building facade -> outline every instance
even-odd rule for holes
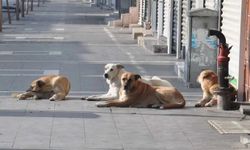
[[[204,39],[208,46],[206,49],[211,51],[211,47],[218,46],[210,39],[203,36],[207,33],[200,32],[196,35],[193,28],[194,24],[192,14],[196,14],[201,15],[203,11],[214,12],[212,14],[217,17],[211,20],[217,24],[212,29],[220,30],[225,36],[229,46],[233,46],[230,52],[229,71],[231,84],[238,89],[239,101],[250,101],[250,95],[249,58],[250,54],[249,47],[250,28],[249,13],[250,11],[249,0],[237,0],[239,1],[231,0],[137,0],[136,5],[138,9],[138,25],[142,27],[152,31],[152,35],[151,39],[161,42],[155,42],[156,44],[162,43],[165,45],[166,49],[165,53],[175,55],[179,63],[182,60],[184,65],[193,60],[200,61],[200,71],[203,69],[212,69],[216,71],[217,70],[208,65],[211,59],[217,60],[218,47],[213,51],[216,55],[211,58],[205,57],[201,57],[193,59],[192,52],[192,48],[198,43],[192,39],[196,38],[201,40]],[[191,76],[197,76],[191,71],[186,73],[184,69],[182,77],[184,80],[187,73]],[[203,23],[204,27],[208,29],[208,23]],[[190,81],[186,80],[187,84]]]

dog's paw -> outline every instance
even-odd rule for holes
[[[82,97],[81,100],[86,100],[91,99],[96,97],[94,96],[84,96],[86,97]]]
[[[217,99],[211,99],[210,101],[205,104],[205,107],[212,107],[216,105],[217,105]]]
[[[197,103],[193,106],[198,107],[204,107],[199,103]]]
[[[18,100],[25,100],[26,98],[26,96],[21,94],[17,96]]]
[[[87,97],[81,97],[81,100],[87,100]]]
[[[97,102],[96,105],[98,107],[107,107],[107,103],[104,101],[100,101],[102,102]]]
[[[159,104],[154,104],[150,106],[150,108],[154,108],[157,109],[161,107]]]
[[[162,105],[158,108],[162,110],[166,108],[164,107],[166,106]]]
[[[96,98],[86,98],[87,101],[100,101],[100,99]]]
[[[48,99],[51,101],[55,101],[55,99],[53,98]]]
[[[40,100],[41,98],[39,96],[35,95],[33,98],[36,100]]]
[[[205,107],[212,107],[213,105],[209,103],[207,103],[206,102]]]
[[[56,101],[65,100],[65,97],[59,96],[55,94],[50,98],[48,99],[51,101]]]
[[[216,105],[216,103],[209,101],[211,102],[206,103],[205,106],[206,107],[212,107]]]
[[[55,101],[56,99],[55,95],[54,97],[53,95],[52,97],[48,99],[51,101]]]

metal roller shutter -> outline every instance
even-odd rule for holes
[[[152,6],[151,13],[151,17],[152,29],[155,34],[157,31],[157,21],[158,23],[157,16],[157,10],[158,6],[157,8],[158,0],[154,0],[156,1],[152,1],[151,6]]]
[[[143,6],[144,0],[139,0],[139,20],[138,24],[141,25],[143,24]]]
[[[166,26],[168,26],[169,18],[168,19],[169,15],[168,17],[168,10],[167,12],[168,8],[168,1],[170,0],[164,0],[163,3],[163,36],[166,37],[167,37],[167,31],[168,27]]]
[[[167,53],[170,54],[172,53],[172,32],[173,16],[173,0],[165,0],[164,2],[163,9],[164,7],[163,12],[163,35],[166,39],[167,41],[168,49]]]
[[[217,10],[217,0],[205,0],[205,7],[210,9]]]
[[[157,25],[158,38],[163,35],[163,0],[159,0],[158,2],[157,17],[158,22]]]
[[[196,7],[196,0],[191,0],[191,9],[195,9]]]
[[[172,53],[176,53],[177,47],[177,36],[178,32],[177,34],[178,29],[177,24],[178,26],[178,9],[179,11],[178,2],[180,0],[174,0],[173,3],[173,17],[172,32]]]
[[[187,35],[187,31],[188,21],[187,23],[188,19],[187,15],[188,9],[188,0],[183,0],[182,3],[182,8],[181,23],[181,47],[182,49],[186,49],[185,47],[187,44],[187,37],[188,39]]]
[[[242,0],[237,1],[233,0],[224,0],[222,3],[222,11],[221,9],[222,15],[221,13],[222,20],[221,25],[221,29],[226,38],[228,44],[233,46],[230,52],[229,70],[229,74],[235,77],[236,78],[238,78],[239,72],[239,67],[240,45],[240,41],[241,13],[241,6]]]
[[[143,0],[142,7],[142,22],[146,21],[145,20],[146,12],[145,13],[146,4],[146,0]]]
[[[145,0],[144,3],[144,8],[143,6],[144,10],[144,20],[143,18],[144,22],[149,20],[146,20],[149,18],[147,18],[149,14],[148,13],[148,0]]]
[[[147,19],[148,12],[146,11],[148,11],[147,6],[148,8],[148,0],[140,0],[140,4],[139,11],[140,11],[139,22],[140,25],[144,25],[143,24]]]
[[[182,0],[177,1],[178,3],[178,14],[177,29],[177,37],[176,52],[176,58],[179,59],[183,59],[184,57],[184,55],[181,46],[182,48],[181,40],[182,24]]]

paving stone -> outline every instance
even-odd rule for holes
[[[29,148],[49,148],[50,141],[51,135],[52,122],[52,118],[42,117],[40,117],[36,115],[29,114],[29,117],[23,119],[15,140],[14,148],[24,148],[22,149]]]

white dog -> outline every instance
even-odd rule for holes
[[[109,63],[111,64],[106,64],[104,68],[104,78],[105,78],[108,85],[109,85],[109,89],[107,93],[106,94],[98,95],[94,95],[83,98],[82,99],[90,100],[90,101],[109,100],[117,99],[119,96],[119,90],[121,87],[121,77],[123,73],[127,72],[124,68],[124,66],[120,64],[113,64]],[[152,76],[154,77],[142,77],[142,79],[139,79],[142,81],[153,86],[158,86],[173,87],[171,83],[156,76]]]

